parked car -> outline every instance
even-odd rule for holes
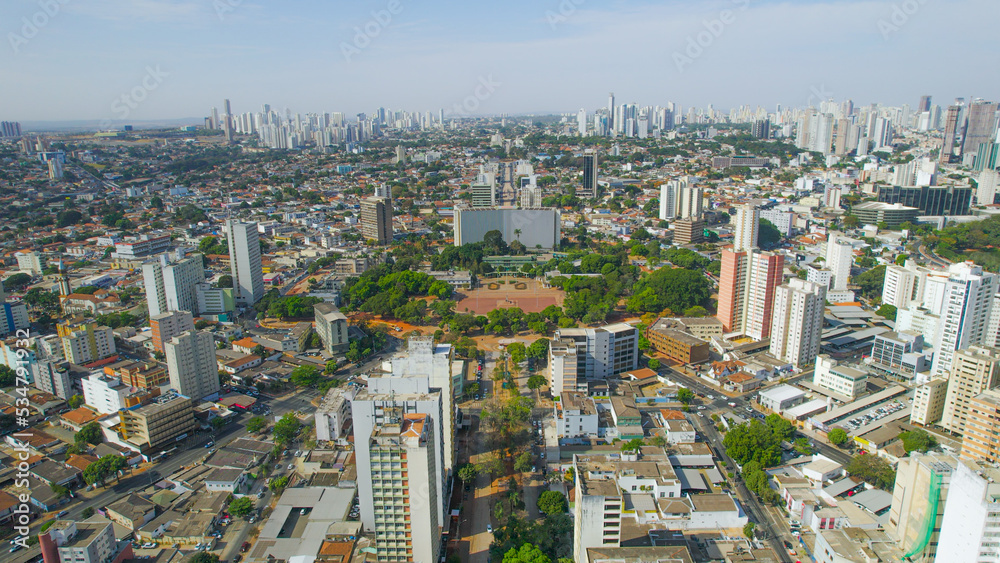
[[[493,534],[493,529],[491,524],[488,523],[486,529],[487,533]]]
[[[244,541],[240,549],[241,552],[245,552],[249,550],[252,544],[248,541]]]

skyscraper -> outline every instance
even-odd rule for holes
[[[921,113],[924,112],[929,112],[931,108],[932,97],[928,95],[923,95],[920,99],[918,106],[917,111]]]
[[[585,108],[581,108],[578,113],[577,117],[578,131],[579,135],[582,137],[587,135],[587,113]]]
[[[584,152],[583,159],[583,180],[581,188],[577,191],[577,195],[583,199],[589,199],[596,198],[598,194],[598,159],[596,150],[592,149],[588,149]]]
[[[373,493],[376,499],[373,526],[374,544],[378,561],[435,561],[440,553],[440,527],[443,522],[439,514],[436,483],[440,474],[435,453],[435,444],[438,439],[434,433],[435,427],[431,416],[423,413],[407,413],[402,409],[389,407],[383,422],[375,426],[369,436],[364,438],[368,445],[370,475]],[[355,436],[356,442],[363,437]]]
[[[224,104],[225,112],[223,126],[226,142],[231,144],[233,141],[233,124],[230,100],[225,98]]]
[[[793,277],[786,285],[779,286],[775,291],[771,330],[770,334],[771,342],[769,352],[774,357],[793,364],[797,367],[814,363],[819,351],[826,292],[826,288],[822,285]]]
[[[943,143],[939,158],[941,163],[948,163],[950,159],[955,153],[955,144],[956,138],[959,128],[959,119],[962,107],[958,105],[949,106],[945,118],[945,126]]]
[[[393,240],[392,213],[391,200],[384,197],[370,197],[363,200],[361,204],[361,233],[366,239],[373,240],[380,244],[387,244]]]
[[[608,125],[609,135],[613,137],[615,136],[615,96],[613,92],[609,93],[608,114]]]
[[[157,261],[148,262],[141,265],[149,315],[153,316],[170,311],[188,311],[194,314],[198,314],[195,286],[205,280],[202,254],[195,254],[170,262],[167,255],[161,255]]]
[[[256,223],[249,223],[227,220],[226,225],[234,290],[237,304],[250,307],[263,297],[264,291],[262,261],[258,229]]]
[[[210,333],[193,330],[189,330],[173,338],[164,344],[164,351],[166,358],[171,388],[181,394],[195,399],[199,399],[219,392],[220,388],[218,372],[219,370],[215,355],[215,341]]]
[[[757,247],[760,210],[751,204],[748,204],[737,208],[735,219],[734,240],[733,252],[742,252]]]
[[[773,306],[775,289],[781,283],[784,261],[783,256],[765,252],[755,248],[749,251],[738,252],[726,249],[721,252],[722,267],[720,272],[719,299],[717,318],[723,323],[725,331],[741,333],[756,339],[761,339],[769,336],[771,331]]]
[[[971,166],[981,144],[995,141],[997,136],[997,114],[998,104],[994,102],[988,102],[981,100],[975,100],[968,108],[968,121],[962,147],[963,165]]]
[[[932,375],[944,375],[951,372],[953,359],[957,351],[984,342],[987,335],[991,302],[998,289],[998,275],[983,271],[980,266],[967,262],[952,265],[949,269],[948,278],[941,289],[937,311],[940,316],[932,345],[936,351],[932,367]]]

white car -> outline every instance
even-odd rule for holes
[[[493,533],[493,529],[491,524],[487,524],[486,531],[491,534]]]

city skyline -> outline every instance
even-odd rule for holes
[[[580,0],[546,3],[513,2],[500,6],[466,6],[444,1],[418,7],[396,0],[342,8],[309,1],[279,8],[237,0],[198,2],[184,0],[104,1],[79,4],[54,1],[48,9],[37,3],[0,7],[0,20],[7,22],[8,57],[3,57],[0,68],[8,77],[6,118],[25,122],[70,120],[141,121],[201,118],[226,98],[233,99],[233,112],[255,111],[262,103],[303,113],[339,110],[350,116],[380,106],[420,112],[453,107],[471,96],[476,100],[468,115],[592,112],[606,104],[608,91],[615,91],[618,103],[667,104],[728,109],[742,105],[802,107],[827,99],[916,107],[921,95],[931,95],[935,104],[945,106],[957,97],[994,99],[1000,83],[994,73],[982,72],[1000,43],[986,27],[996,18],[969,16],[996,13],[997,6],[982,0],[965,0],[944,4],[836,1],[789,4],[735,0],[708,3],[586,2]],[[975,57],[959,57],[941,45],[957,45]],[[893,79],[872,80],[873,72]],[[934,85],[926,84],[929,73],[934,72]]]

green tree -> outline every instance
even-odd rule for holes
[[[289,476],[283,476],[272,479],[268,486],[272,492],[278,493],[288,486],[289,480]]]
[[[750,540],[754,540],[755,524],[752,522],[747,522],[743,528],[743,532],[745,537]]]
[[[94,515],[96,510],[92,507],[87,507],[82,511],[81,515],[83,519],[87,519]]]
[[[248,420],[246,427],[248,432],[254,433],[259,432],[265,428],[266,428],[267,424],[266,420],[262,417],[256,416]]]
[[[883,304],[876,312],[876,314],[885,318],[889,320],[896,321],[897,309],[894,305]]]
[[[16,374],[15,370],[7,366],[3,365],[4,366],[0,366],[0,387],[13,387],[16,383]]]
[[[678,401],[685,405],[689,405],[694,399],[694,393],[690,389],[686,388],[680,388],[677,393],[677,397]]]
[[[470,463],[466,463],[459,468],[458,475],[462,482],[468,484],[473,484],[478,474],[478,467],[474,464]]]
[[[64,486],[52,483],[50,486],[50,490],[59,498],[64,498],[70,496],[70,490]]]
[[[292,442],[301,427],[301,423],[293,413],[287,413],[275,424],[273,432],[275,443],[285,446]]]
[[[226,274],[219,277],[218,282],[218,288],[233,288],[234,281],[232,275]]]
[[[761,247],[768,248],[775,245],[783,238],[781,233],[769,220],[761,218],[759,222],[758,237],[758,242]]]
[[[523,343],[515,342],[508,345],[506,349],[512,361],[516,364],[523,362],[527,357],[526,352],[526,348]]]
[[[647,364],[650,369],[656,370],[660,368],[661,366],[661,361],[656,358],[652,358],[648,360]]]
[[[31,283],[32,279],[31,275],[24,273],[16,273],[4,280],[3,283],[4,290],[10,293],[23,291]]]
[[[904,448],[907,453],[914,451],[926,452],[931,449],[935,448],[937,445],[936,439],[929,433],[922,429],[917,429],[913,431],[905,431],[900,433],[898,437],[903,443]]]
[[[264,358],[267,356],[267,350],[262,344],[258,344],[251,349],[251,354]]]
[[[528,472],[533,466],[533,459],[531,451],[524,451],[515,458],[514,469],[517,472],[521,473]]]
[[[853,278],[853,282],[860,287],[862,296],[868,299],[873,299],[881,296],[884,280],[886,268],[884,265],[879,265]]]
[[[621,447],[621,452],[637,452],[644,444],[643,440],[639,438],[634,438],[624,443]]]
[[[318,384],[323,378],[315,366],[309,365],[302,365],[295,368],[290,375],[290,381],[297,386],[302,387],[312,387]]]
[[[218,554],[208,552],[204,551],[198,551],[187,560],[187,563],[220,563],[220,559]]]
[[[544,360],[547,358],[549,346],[549,340],[544,338],[539,338],[530,345],[527,349],[527,357],[539,360]]]
[[[568,509],[568,503],[566,498],[561,492],[548,490],[542,492],[539,496],[536,504],[539,510],[546,514],[554,514],[566,512]]]
[[[834,428],[827,435],[828,439],[833,445],[840,446],[847,442],[848,438],[847,432],[841,428]]]
[[[230,515],[237,517],[245,517],[252,513],[254,509],[254,504],[250,497],[241,497],[231,501],[228,508]]]
[[[82,427],[74,436],[74,440],[76,444],[81,445],[85,443],[93,445],[97,445],[103,443],[103,433],[100,425],[96,422],[90,422]]]
[[[536,546],[530,543],[526,543],[517,548],[512,548],[503,555],[502,563],[552,563],[552,560]]]
[[[217,431],[227,424],[227,421],[221,417],[213,417],[210,422],[212,429]]]
[[[734,461],[742,466],[751,461],[755,461],[763,467],[770,467],[779,463],[781,455],[780,448],[780,440],[770,426],[757,420],[735,426],[725,435],[723,442],[726,452]]]
[[[68,403],[69,407],[72,409],[78,408],[84,404],[84,397],[81,395],[74,395],[69,398]]]
[[[871,484],[879,488],[890,492],[894,486],[896,473],[891,464],[885,459],[875,455],[859,455],[852,458],[846,469],[850,475],[858,477]]]
[[[547,379],[541,375],[536,374],[530,376],[527,381],[527,386],[531,391],[536,391],[542,387],[547,384]]]

